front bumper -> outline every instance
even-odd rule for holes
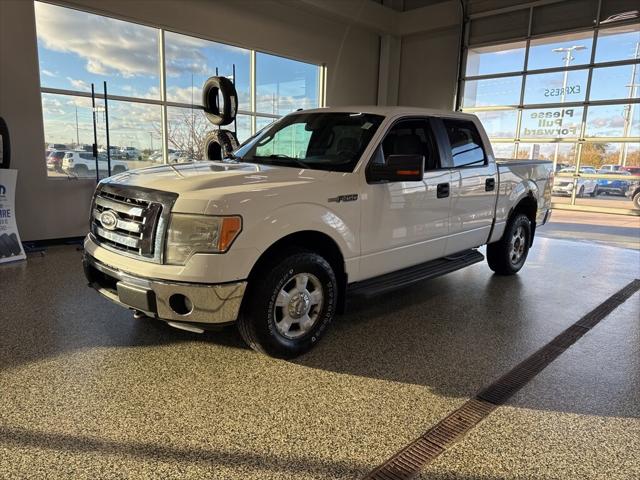
[[[237,318],[246,287],[246,281],[218,284],[201,284],[152,279],[132,275],[100,262],[86,252],[83,259],[84,272],[90,286],[107,298],[121,305],[144,313],[149,316],[164,320],[190,323],[213,324],[233,323]]]

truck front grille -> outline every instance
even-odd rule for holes
[[[177,195],[166,192],[158,192],[107,184],[101,184],[96,191],[92,204],[90,228],[94,241],[104,247],[125,255],[134,257],[151,262],[162,263],[164,239],[166,226],[171,208]]]

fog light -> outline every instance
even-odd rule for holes
[[[169,299],[169,305],[172,310],[176,313],[180,315],[187,315],[193,311],[193,305],[190,299],[184,295],[180,294],[173,294]]]

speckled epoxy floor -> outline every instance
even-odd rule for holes
[[[539,238],[525,269],[515,278],[494,277],[485,263],[366,302],[354,301],[348,314],[340,317],[315,350],[294,362],[269,359],[245,348],[234,329],[198,335],[177,331],[151,320],[134,321],[126,311],[106,301],[84,286],[79,253],[72,247],[52,247],[44,257],[32,257],[25,263],[0,267],[0,478],[336,478],[359,478],[462,403],[477,390],[519,362],[640,273],[640,255],[634,251]],[[431,465],[423,478],[586,478],[625,478],[638,452],[640,380],[638,324],[638,294],[541,374],[506,407],[500,408],[465,439]],[[591,457],[587,471],[580,462]]]

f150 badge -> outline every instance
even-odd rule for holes
[[[358,197],[358,194],[348,194],[344,195],[340,195],[336,197],[330,198],[329,197],[328,202],[336,202],[334,203],[348,202],[357,201]]]

